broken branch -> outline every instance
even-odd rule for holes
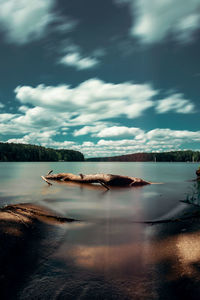
[[[49,185],[52,185],[52,183],[51,183],[43,176],[40,177]]]

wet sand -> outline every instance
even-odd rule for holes
[[[0,299],[7,299],[123,299],[199,299],[200,295],[200,219],[196,218],[164,224],[149,225],[145,224],[136,224],[128,221],[111,218],[94,222],[78,221],[68,218],[63,218],[43,207],[31,204],[18,204],[1,209],[0,216]],[[185,214],[191,214],[195,208],[185,205]]]

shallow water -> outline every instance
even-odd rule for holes
[[[183,206],[178,200],[184,200],[187,194],[191,193],[192,185],[189,181],[195,177],[195,171],[198,164],[186,163],[121,163],[67,162],[25,163],[18,162],[14,163],[0,163],[0,202],[1,206],[10,203],[32,202],[42,204],[51,208],[62,214],[83,220],[117,218],[129,220],[139,220],[160,218],[167,214],[177,212]],[[106,173],[117,174],[140,177],[148,181],[162,183],[164,183],[129,189],[125,188],[116,188],[107,192],[102,186],[94,185],[85,185],[65,183],[55,183],[50,187],[42,180],[40,176],[45,174],[52,169],[57,173],[62,172],[90,174],[95,173]]]
[[[200,262],[200,231],[199,221],[188,221],[150,226],[140,223],[134,223],[134,221],[155,220],[184,216],[191,207],[179,201],[188,197],[193,198],[197,190],[196,182],[190,181],[195,178],[195,171],[198,165],[191,163],[128,163],[60,162],[58,163],[0,163],[0,198],[1,204],[30,202],[50,208],[63,216],[75,218],[81,222],[61,226],[55,231],[44,236],[39,246],[44,245],[48,252],[42,249],[35,264],[35,269],[28,276],[26,283],[15,298],[24,299],[180,299],[200,299],[200,274],[199,270]],[[107,191],[102,186],[94,185],[85,185],[55,182],[50,187],[39,177],[52,168],[54,173],[61,172],[81,173],[86,174],[99,172],[135,176],[154,182],[161,183],[135,188],[117,188]],[[36,244],[34,251],[39,251]]]

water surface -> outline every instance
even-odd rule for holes
[[[26,282],[14,298],[25,299],[180,299],[199,299],[200,295],[199,287],[200,279],[200,242],[199,221],[192,220],[151,226],[140,223],[134,221],[157,220],[186,216],[192,207],[179,201],[188,197],[192,198],[196,194],[197,184],[193,181],[198,164],[188,163],[127,163],[71,162],[19,163],[0,163],[0,200],[1,206],[11,203],[22,203],[27,202],[41,205],[51,209],[61,215],[74,218],[81,222],[61,226],[54,231],[48,231],[43,237],[39,247],[35,246],[35,251],[40,251],[34,269],[27,276]],[[54,182],[53,186],[49,186],[39,177],[46,174],[52,168],[55,173],[64,172],[88,174],[102,172],[140,177],[151,182],[160,183],[136,188],[114,188],[108,191],[101,186]]]

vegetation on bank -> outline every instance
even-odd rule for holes
[[[119,156],[109,157],[104,157],[90,158],[86,160],[88,161],[104,161],[104,162],[108,161],[112,161],[133,162],[162,162],[199,162],[200,160],[200,152],[198,151],[194,151],[189,150],[185,151],[176,151],[157,153],[139,153],[123,155]]]
[[[84,161],[84,157],[82,153],[78,151],[61,149],[57,150],[57,149],[46,148],[41,146],[26,144],[4,143],[0,143],[0,161],[55,161]]]

